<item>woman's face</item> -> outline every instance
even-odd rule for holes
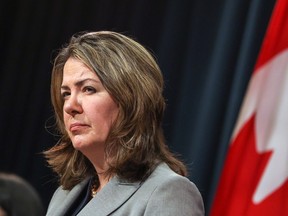
[[[63,81],[61,87],[61,94],[64,101],[63,110],[64,122],[66,130],[72,142],[75,149],[79,150],[86,155],[95,149],[103,149],[112,124],[117,117],[119,109],[117,105],[109,94],[105,89],[95,72],[92,71],[81,62],[81,61],[74,58],[69,58],[64,66],[63,75]]]

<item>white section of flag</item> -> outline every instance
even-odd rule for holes
[[[265,152],[272,151],[272,153],[262,175],[253,197],[253,201],[256,205],[259,203],[284,184],[288,177],[288,49],[287,49],[277,55],[256,71],[254,73],[251,79],[246,97],[245,97],[241,112],[232,137],[232,141],[237,135],[239,131],[250,117],[256,113],[256,140],[257,152],[260,154]]]

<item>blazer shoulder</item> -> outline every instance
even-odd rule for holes
[[[187,178],[177,174],[173,171],[165,164],[160,164],[155,170],[147,180],[147,185],[153,185],[153,189],[148,200],[147,206],[146,210],[145,215],[179,215],[177,216],[186,215],[195,215],[200,216],[204,215],[204,206],[201,194],[196,185]]]
[[[182,176],[173,171],[166,163],[160,163],[156,168],[151,174],[149,178],[146,180],[151,181],[155,181],[157,185],[157,182],[163,184],[163,183],[176,182],[181,182],[184,184],[193,185],[196,187],[194,183],[190,181],[187,177]]]

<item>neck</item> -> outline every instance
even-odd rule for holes
[[[90,161],[93,165],[97,175],[98,179],[98,191],[100,191],[109,181],[111,177],[111,176],[106,173],[108,169],[108,164],[104,158],[100,159],[95,157],[96,158],[91,158]]]
[[[98,149],[89,149],[89,151],[82,152],[90,161],[94,167],[95,170],[97,175],[98,179],[97,191],[100,191],[109,181],[111,177],[111,176],[106,174],[106,172],[108,169],[108,164],[104,154],[104,150],[102,149],[96,148]]]
[[[91,196],[92,198],[96,196],[99,191],[102,190],[103,187],[105,187],[105,185],[109,182],[110,178],[106,176],[108,175],[103,174],[98,174],[97,177],[99,178],[93,180],[91,190]]]

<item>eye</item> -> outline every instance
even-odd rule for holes
[[[70,92],[68,91],[63,91],[62,93],[61,91],[61,96],[64,101],[69,95],[70,97]]]
[[[93,87],[89,86],[85,86],[83,89],[83,92],[90,94],[97,92],[95,91],[97,90]]]

